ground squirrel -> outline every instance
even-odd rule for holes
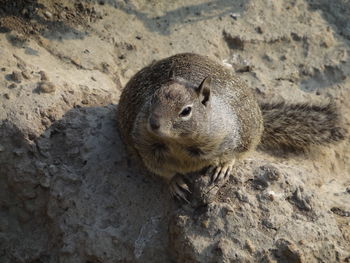
[[[341,140],[344,136],[342,128],[338,124],[338,115],[333,105],[328,103],[322,106],[315,106],[300,104],[289,105],[284,103],[269,104],[263,103],[259,105],[251,89],[230,70],[218,63],[204,56],[187,53],[172,56],[156,62],[144,68],[133,76],[124,89],[121,95],[118,107],[118,124],[122,139],[128,147],[140,157],[147,168],[167,180],[170,184],[170,191],[173,196],[186,199],[186,194],[189,190],[181,175],[200,170],[206,167],[214,167],[211,181],[225,180],[230,175],[234,162],[248,152],[258,146],[267,147],[305,148],[312,144],[321,144]]]

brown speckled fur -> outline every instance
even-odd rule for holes
[[[146,166],[153,172],[169,179],[176,173],[186,173],[197,170],[210,165],[215,165],[239,158],[245,153],[255,148],[261,142],[260,147],[264,149],[271,149],[275,148],[303,150],[313,144],[325,144],[335,142],[344,138],[345,132],[339,123],[339,117],[334,104],[315,105],[276,103],[267,104],[263,103],[259,106],[253,92],[233,72],[225,68],[220,64],[204,56],[187,53],[169,57],[149,65],[134,75],[123,90],[118,107],[118,124],[122,138],[126,145],[141,158]],[[203,80],[209,76],[212,80],[211,91],[217,102],[209,106],[207,111],[215,112],[215,117],[210,119],[210,123],[206,123],[204,115],[197,115],[194,121],[198,122],[190,132],[190,137],[182,138],[174,136],[167,140],[154,137],[147,129],[148,119],[150,115],[152,99],[156,93],[162,95],[170,87],[171,92],[161,97],[165,100],[178,95],[176,89],[182,87],[185,95],[180,95],[181,98],[190,96]],[[165,112],[165,117],[171,115],[179,105],[176,100],[169,100],[166,105],[161,105]],[[171,88],[174,82],[172,71],[178,79],[175,86]],[[237,120],[231,122],[234,111]],[[158,100],[157,104],[162,104],[162,100]],[[177,129],[173,124],[172,129]]]
[[[122,138],[128,147],[139,155],[147,167],[152,171],[160,175],[170,173],[176,168],[178,172],[184,173],[200,169],[206,166],[236,158],[248,151],[255,148],[259,141],[262,131],[262,117],[256,100],[252,91],[229,70],[218,63],[204,56],[188,53],[184,53],[163,59],[144,68],[136,74],[127,84],[122,93],[118,107],[118,117],[119,127]],[[149,115],[149,105],[153,95],[157,93],[160,88],[173,82],[170,72],[172,70],[181,83],[185,81],[187,89],[195,89],[209,75],[212,79],[212,95],[220,98],[221,105],[210,105],[224,117],[213,118],[211,123],[205,123],[193,133],[193,138],[160,142],[147,132],[147,123]],[[236,146],[225,134],[233,134],[234,127],[225,125],[232,116],[230,109],[235,111],[239,124],[237,128],[240,139]],[[173,156],[166,156],[160,151],[154,151],[154,146],[164,143],[173,149]],[[181,152],[183,147],[187,148],[187,153]],[[174,107],[173,103],[169,103],[168,107]],[[207,132],[216,128],[217,129],[209,134]],[[192,154],[196,152],[202,154]]]
[[[290,151],[305,151],[312,145],[322,145],[336,142],[345,139],[346,131],[341,125],[339,113],[333,102],[312,105],[303,103],[297,104],[287,104],[283,101],[278,103],[263,103],[260,105],[264,121],[264,131],[259,148],[264,149],[280,149]]]

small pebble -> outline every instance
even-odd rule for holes
[[[17,148],[13,150],[13,153],[17,156],[22,156],[24,154],[25,150],[21,148]]]
[[[59,15],[59,16],[61,19],[65,19],[67,15],[65,11],[62,11]]]
[[[104,62],[101,64],[102,68],[102,72],[107,73],[109,73],[109,69],[110,65],[108,63]]]
[[[251,241],[250,240],[246,240],[245,246],[250,253],[254,253],[256,249],[255,248]]]
[[[13,71],[13,73],[11,75],[11,79],[16,82],[21,82],[22,80],[22,73],[19,71]]]
[[[48,119],[42,119],[41,122],[44,126],[47,126],[51,124],[50,120]]]
[[[202,227],[207,229],[209,226],[209,220],[203,220],[201,223],[201,225]]]
[[[9,100],[10,99],[10,95],[7,93],[6,92],[3,96],[7,99]]]
[[[17,66],[20,70],[25,71],[26,69],[26,64],[22,62],[18,62],[20,63],[17,63]]]
[[[29,73],[27,72],[29,71],[22,71],[22,75],[24,78],[29,80],[31,77]]]
[[[46,18],[51,19],[52,19],[53,16],[51,12],[47,11],[45,11],[44,14]]]
[[[25,16],[28,14],[28,11],[25,7],[21,12],[22,15]]]
[[[17,88],[17,84],[13,83],[9,85],[8,88],[11,89]]]
[[[42,81],[48,81],[49,79],[49,78],[46,72],[44,71],[40,71],[39,73]]]
[[[256,32],[260,34],[264,33],[263,32],[262,28],[259,26],[255,28]]]
[[[343,209],[337,207],[333,207],[332,209],[331,207],[331,211],[336,214],[343,217],[350,217],[350,211],[346,211]]]
[[[51,93],[55,92],[56,88],[54,84],[52,82],[48,82],[44,81],[46,82],[40,82],[38,88],[40,93]]]
[[[5,72],[3,71],[6,71],[6,69],[7,68],[3,67],[2,66],[1,71]]]
[[[240,17],[240,14],[236,13],[231,13],[230,16],[232,18],[235,20],[237,20],[238,17]]]
[[[51,179],[50,181],[51,178],[48,176],[43,176],[40,180],[39,182],[42,187],[46,188],[50,187],[50,183]]]

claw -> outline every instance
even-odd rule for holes
[[[175,198],[181,201],[182,200],[187,201],[185,202],[190,203],[187,198],[187,194],[190,194],[191,192],[188,186],[182,177],[183,176],[177,175],[175,175],[171,180],[169,186],[171,195]]]
[[[215,171],[211,178],[211,184],[220,182],[224,182],[228,180],[231,173],[233,169],[234,161],[233,159],[233,161],[223,164],[225,165],[220,165],[215,168]]]
[[[221,167],[219,166],[217,167],[216,168],[214,174],[212,176],[211,181],[212,183],[216,182],[217,178],[218,180],[219,175],[221,172]]]

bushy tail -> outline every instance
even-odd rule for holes
[[[344,139],[347,132],[342,126],[340,121],[340,117],[335,104],[331,102],[321,105],[295,104],[286,104],[284,101],[279,103],[260,103],[261,110],[263,115],[264,123],[264,131],[259,148],[266,149],[280,149],[290,151],[305,151],[312,145],[322,145],[336,142]]]

